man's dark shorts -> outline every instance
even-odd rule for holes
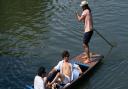
[[[94,31],[88,31],[90,32],[86,32],[84,33],[83,42],[84,44],[88,44],[92,36],[93,32]]]

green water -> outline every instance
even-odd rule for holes
[[[0,76],[0,89],[24,89],[26,84],[32,84],[35,74],[36,76],[36,71],[38,67],[42,65],[46,67],[48,72],[61,58],[61,52],[66,49],[70,51],[71,57],[83,52],[82,44],[83,28],[83,24],[78,22],[75,17],[75,12],[77,9],[81,14],[81,8],[79,7],[80,1],[76,0],[12,0],[14,1],[6,0],[0,0],[0,71],[1,69]],[[94,33],[90,43],[90,47],[91,51],[96,53],[103,54],[105,57],[100,65],[96,71],[90,79],[86,81],[82,81],[76,89],[127,89],[128,87],[127,83],[128,77],[127,78],[128,72],[127,73],[128,67],[127,68],[128,63],[128,45],[127,47],[128,41],[128,30],[127,32],[128,24],[127,26],[128,20],[127,21],[128,12],[128,1],[124,0],[122,3],[120,0],[108,0],[110,1],[102,0],[94,0],[88,2],[92,10],[94,25],[95,29],[101,33],[104,37],[112,43],[116,47],[111,48],[98,34]]]

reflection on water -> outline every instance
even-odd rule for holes
[[[26,84],[32,84],[34,77],[39,66],[44,65],[48,72],[57,62],[57,61],[61,60],[60,54],[64,49],[68,49],[72,56],[79,54],[83,51],[82,44],[83,28],[83,24],[78,22],[75,17],[74,12],[77,11],[82,12],[79,6],[80,2],[79,0],[26,0],[28,1],[22,0],[14,0],[13,2],[9,0],[1,0],[0,3],[0,71],[1,69],[0,78],[0,89],[23,89]],[[107,1],[103,0],[98,0],[97,2],[89,1],[89,4],[92,9],[93,16],[94,22],[94,27],[108,40],[112,43],[116,43],[118,45],[110,50],[109,46],[101,37],[94,33],[93,37],[90,43],[90,47],[92,51],[103,54],[106,58],[101,62],[103,63],[100,67],[90,79],[85,84],[78,86],[81,89],[112,89],[116,88],[121,89],[126,89],[127,85],[127,78],[126,76],[128,73],[126,70],[128,69],[126,65],[128,64],[127,57],[127,44],[128,40],[127,37],[128,33],[127,28],[127,17],[128,13],[127,5],[127,1],[122,2],[118,0],[111,0]],[[124,75],[126,77],[120,77]]]

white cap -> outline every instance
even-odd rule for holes
[[[80,5],[81,7],[88,4],[89,3],[85,0],[83,2],[82,0]]]

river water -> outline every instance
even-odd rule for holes
[[[81,9],[79,6],[81,0],[12,0],[14,1],[8,0],[0,0],[0,89],[24,89],[26,84],[32,84],[34,77],[39,66],[45,66],[48,72],[61,58],[61,52],[66,49],[70,51],[71,57],[77,55],[83,51],[82,45],[83,27],[83,23],[78,22],[75,17],[75,11],[81,13]],[[122,0],[89,0],[89,4],[92,11],[93,18],[94,22],[94,28],[98,31],[108,40],[115,46],[111,48],[98,34],[94,33],[90,43],[90,47],[91,51],[104,55],[105,58],[102,61],[102,62],[93,75],[89,79],[82,82],[76,89],[128,89],[128,79],[127,74],[128,76],[128,58],[127,60],[128,54],[128,24],[127,26],[128,20],[127,18],[128,14],[128,1],[126,0],[120,1]]]

